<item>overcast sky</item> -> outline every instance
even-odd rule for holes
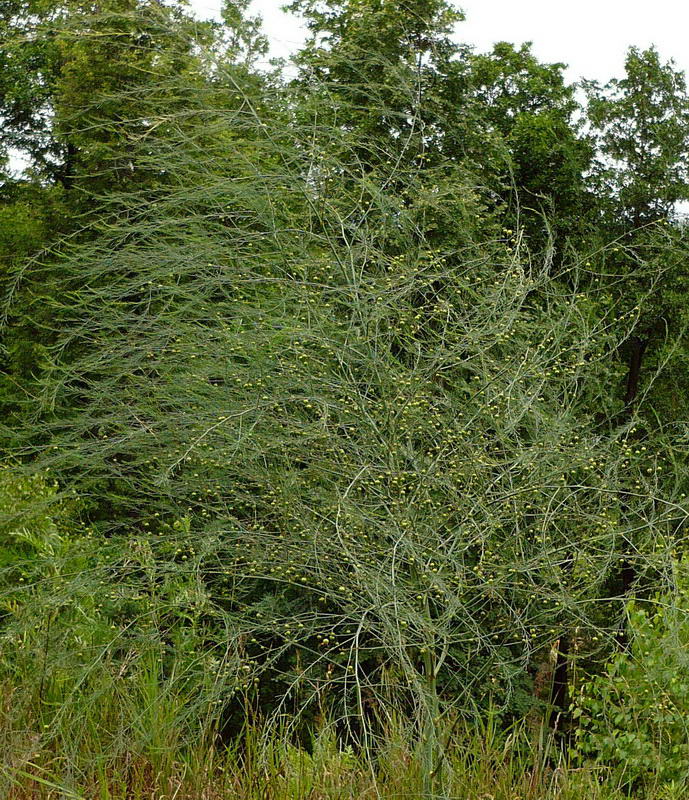
[[[535,54],[543,61],[563,61],[569,65],[568,77],[573,80],[585,77],[603,81],[622,74],[625,51],[629,45],[648,46],[655,43],[664,59],[674,58],[678,67],[689,71],[689,2],[684,0],[552,0],[461,0],[457,4],[466,13],[466,21],[457,27],[457,39],[474,45],[480,50],[490,49],[494,42],[504,40],[514,42],[533,41]],[[297,19],[280,11],[283,0],[254,0],[253,9],[264,18],[264,28],[271,41],[272,55],[287,56],[302,42],[304,30]],[[202,17],[216,13],[221,0],[189,0]]]

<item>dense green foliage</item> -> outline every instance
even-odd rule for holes
[[[530,728],[540,714],[577,740],[581,759],[600,759],[622,783],[637,788],[682,781],[683,690],[672,685],[669,640],[679,640],[687,502],[685,410],[687,231],[675,213],[688,192],[685,171],[689,125],[684,78],[653,51],[629,51],[625,77],[603,87],[587,83],[588,107],[581,108],[560,64],[540,64],[527,45],[500,44],[484,55],[456,43],[453,29],[462,16],[440,0],[294,3],[312,31],[289,81],[254,65],[266,45],[243,3],[226,6],[223,24],[197,23],[182,7],[133,1],[100,7],[2,3],[0,106],[3,154],[19,149],[29,166],[21,175],[4,172],[0,191],[2,468],[0,477],[0,678],[16,698],[4,717],[11,752],[22,725],[38,726],[41,758],[56,752],[73,793],[95,780],[82,756],[99,741],[105,770],[136,753],[159,753],[154,769],[174,769],[162,756],[220,737],[230,743],[253,725],[304,743],[330,721],[352,764],[389,746],[393,733],[415,756],[422,792],[443,797],[457,784],[456,733],[473,717]],[[672,697],[653,717],[643,687],[649,675]],[[663,597],[668,613],[652,617],[644,604]],[[629,687],[639,696],[635,706],[619,700]],[[577,696],[576,719],[568,719],[570,693]]]
[[[631,645],[625,652],[615,654],[604,673],[583,684],[576,715],[579,719],[579,747],[583,754],[592,753],[613,764],[622,777],[629,781],[641,778],[658,783],[673,781],[678,785],[685,785],[687,780],[689,685],[686,680],[688,631],[687,586],[686,568],[682,563],[676,582],[676,593],[657,596],[642,604],[631,603],[628,610]]]

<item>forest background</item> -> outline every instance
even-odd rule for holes
[[[220,21],[199,21],[181,4],[134,0],[88,2],[0,1],[0,408],[0,670],[4,789],[10,797],[563,797],[683,797],[689,780],[686,526],[688,229],[681,211],[689,197],[689,101],[684,74],[654,49],[629,48],[621,78],[568,84],[562,63],[541,63],[528,45],[501,44],[479,54],[453,34],[463,14],[441,0],[294,0],[310,31],[292,65],[265,62],[267,42],[243,1],[225,4]]]

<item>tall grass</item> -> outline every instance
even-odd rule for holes
[[[40,709],[23,709],[21,729],[15,728],[8,706],[12,701],[12,689],[5,688],[2,723],[4,755],[0,786],[7,800],[92,800],[169,800],[183,798],[190,800],[307,800],[341,800],[359,798],[493,798],[497,800],[573,800],[578,797],[605,800],[626,796],[601,767],[571,767],[545,727],[516,724],[506,731],[490,714],[474,725],[456,726],[445,748],[446,773],[444,792],[429,794],[423,777],[424,759],[406,724],[399,720],[389,726],[375,756],[339,744],[334,728],[324,720],[306,746],[300,746],[280,729],[247,723],[242,735],[226,747],[210,740],[181,744],[171,715],[166,719],[156,712],[157,731],[149,726],[140,738],[130,734],[145,706],[132,707],[131,698],[145,696],[159,709],[165,709],[171,701],[161,681],[154,695],[149,675],[138,687],[129,682],[123,695],[103,700],[99,705],[82,704],[78,720],[72,720],[48,746],[41,744]],[[131,716],[125,748],[116,753],[103,732],[112,726],[112,720]],[[79,747],[73,746],[74,725],[79,726]],[[130,697],[126,710],[119,704]]]

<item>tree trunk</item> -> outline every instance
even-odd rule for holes
[[[55,173],[55,177],[65,190],[68,191],[73,187],[74,181],[74,174],[77,149],[72,143],[68,143],[65,152],[65,158],[63,163]]]
[[[557,654],[552,683],[551,698],[551,710],[549,723],[551,728],[560,734],[566,733],[569,719],[569,692],[568,688],[569,678],[570,637],[567,633],[560,638],[557,648]]]
[[[626,389],[624,400],[626,408],[630,409],[637,397],[638,393],[643,357],[649,341],[638,336],[634,336],[630,341],[631,349],[629,359]]]

